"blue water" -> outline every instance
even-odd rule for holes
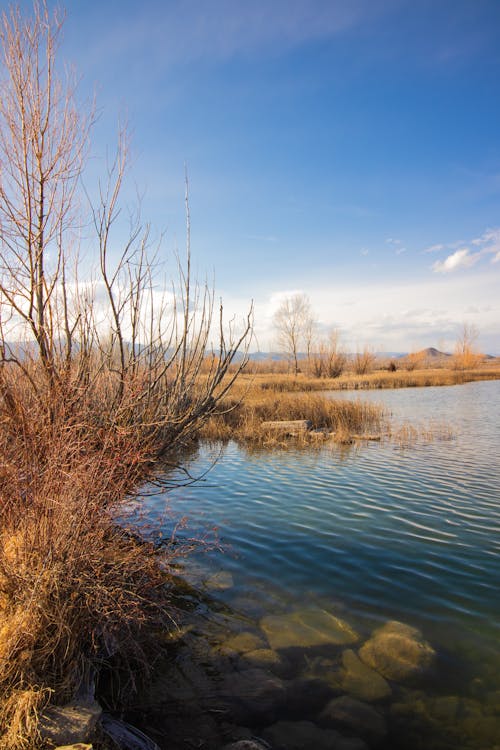
[[[465,644],[471,639],[479,649],[497,649],[500,626],[500,382],[492,381],[459,386],[368,392],[361,397],[385,405],[394,425],[408,420],[423,427],[446,423],[453,437],[420,438],[408,446],[389,439],[348,449],[329,445],[317,450],[298,449],[250,453],[231,442],[221,450],[203,446],[188,468],[195,477],[207,469],[216,456],[220,456],[203,482],[148,500],[147,514],[156,521],[169,508],[164,524],[167,529],[181,514],[189,517],[189,534],[198,535],[215,526],[223,550],[190,561],[210,574],[217,570],[230,571],[235,585],[221,596],[240,604],[244,596],[264,610],[308,600],[332,602],[370,623],[395,617],[420,627],[433,642]],[[359,397],[342,393],[343,398]]]
[[[145,497],[140,507],[140,520],[170,538],[174,527],[180,542],[203,537],[213,542],[216,528],[217,545],[180,559],[180,573],[203,594],[201,617],[221,630],[239,628],[259,631],[261,617],[311,606],[331,611],[348,621],[365,639],[378,624],[393,618],[420,628],[439,654],[438,666],[423,689],[431,704],[419,715],[420,694],[394,687],[392,701],[415,701],[417,715],[399,722],[390,705],[379,707],[388,719],[391,733],[386,748],[410,749],[477,750],[500,747],[493,738],[500,726],[500,380],[447,387],[330,394],[332,398],[358,398],[383,404],[393,433],[381,441],[341,447],[329,441],[313,448],[248,451],[232,442],[224,446],[203,446],[184,463],[193,478],[208,472],[201,481],[158,495]],[[432,701],[449,695],[461,697],[458,718],[442,721]],[[410,441],[398,439],[399,428],[407,423],[417,427],[417,437]],[[169,481],[189,481],[187,474],[174,472]],[[429,721],[426,710],[437,712]]]

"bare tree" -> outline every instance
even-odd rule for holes
[[[82,116],[75,100],[74,79],[57,76],[56,54],[62,21],[42,0],[29,18],[14,8],[0,17],[0,438],[2,458],[0,476],[0,619],[7,624],[0,662],[0,747],[10,750],[39,745],[39,719],[48,702],[61,705],[92,685],[94,674],[113,654],[131,674],[126,690],[135,682],[132,668],[149,667],[142,641],[149,621],[156,633],[170,621],[166,577],[170,558],[148,542],[139,543],[135,526],[131,535],[108,509],[133,495],[145,481],[167,488],[164,457],[173,462],[196,436],[201,422],[214,412],[246,363],[252,323],[252,309],[239,325],[224,322],[222,307],[215,304],[213,287],[196,283],[191,276],[189,203],[186,194],[187,248],[169,288],[164,282],[149,231],[135,209],[125,241],[120,222],[120,195],[126,171],[128,144],[126,133],[121,133],[115,160],[108,166],[86,225],[95,229],[96,277],[83,279],[72,229],[79,224],[79,188],[92,116]],[[228,370],[237,350],[243,354],[234,370]],[[13,554],[6,554],[7,540],[16,538]]]
[[[312,371],[316,377],[324,377],[335,378],[340,376],[345,368],[347,357],[343,349],[340,344],[340,332],[336,329],[331,329],[329,335],[316,343],[315,349],[310,358]]]
[[[360,351],[358,350],[354,356],[353,366],[354,372],[358,375],[364,375],[370,373],[373,369],[376,358],[372,350],[367,345]]]
[[[64,80],[57,73],[55,61],[62,22],[56,11],[52,16],[45,3],[35,3],[33,17],[23,18],[18,7],[3,13],[0,28],[0,39],[2,58],[2,76],[0,87],[0,301],[8,305],[12,321],[29,330],[35,340],[46,377],[52,384],[57,376],[55,361],[57,343],[55,327],[60,313],[55,302],[60,283],[66,272],[69,261],[67,251],[71,243],[69,236],[75,221],[75,193],[82,167],[92,114],[83,116],[75,101],[75,79],[69,73]],[[64,306],[67,299],[63,296],[63,316],[68,324],[68,316]]]
[[[347,358],[345,352],[341,346],[340,341],[340,335],[338,329],[333,329],[324,345],[324,360],[325,376],[332,378],[336,378],[341,375],[345,368]]]
[[[298,293],[284,299],[274,315],[273,321],[279,348],[290,360],[293,364],[295,376],[299,371],[298,358],[300,346],[311,347],[314,324],[314,318],[309,298],[306,294]]]
[[[477,348],[477,340],[479,336],[479,329],[473,324],[465,322],[462,325],[456,341],[453,359],[453,366],[457,369],[468,369],[477,366],[482,359],[482,355]]]
[[[100,182],[97,202],[90,208],[98,249],[98,277],[90,284],[79,279],[79,258],[72,230],[81,222],[79,186],[94,114],[82,115],[76,101],[74,76],[59,77],[56,56],[62,25],[62,18],[43,1],[35,2],[33,15],[25,18],[17,7],[2,15],[0,37],[3,75],[0,84],[0,370],[10,363],[22,372],[41,401],[50,406],[52,419],[54,403],[75,407],[105,382],[106,398],[100,406],[102,421],[133,426],[156,440],[158,453],[168,449],[210,413],[245,365],[251,330],[251,310],[239,330],[224,322],[222,307],[216,310],[213,289],[196,283],[191,276],[189,203],[186,189],[187,249],[185,260],[178,263],[178,277],[167,295],[147,223],[143,224],[138,210],[130,218],[129,234],[124,243],[116,229],[121,212],[120,195],[127,169],[129,144],[125,130],[120,133],[116,156]],[[201,376],[202,365],[215,337],[213,365]],[[106,299],[100,320],[95,296],[97,286],[104,290]],[[244,355],[235,371],[229,373],[229,366],[239,348]],[[24,338],[23,350],[16,353],[9,341]],[[122,241],[118,261],[113,261],[110,247],[117,248]]]

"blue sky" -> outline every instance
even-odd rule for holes
[[[201,276],[214,274],[228,313],[240,313],[255,299],[255,325],[260,349],[273,348],[272,315],[283,296],[297,291],[308,293],[322,330],[338,325],[347,348],[371,344],[377,349],[405,351],[431,345],[450,349],[464,320],[479,327],[482,350],[500,354],[500,3],[496,0],[252,0],[85,1],[69,0],[62,53],[75,64],[81,76],[81,97],[95,90],[100,114],[94,131],[93,152],[97,157],[114,144],[118,117],[127,116],[133,139],[133,177],[143,195],[143,214],[159,232],[165,230],[165,254],[184,243],[184,162],[189,166],[193,257]]]

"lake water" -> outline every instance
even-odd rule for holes
[[[366,639],[375,628],[392,619],[417,627],[439,656],[431,678],[416,685],[393,685],[392,699],[375,705],[390,726],[383,747],[500,748],[500,674],[499,641],[500,631],[500,381],[488,381],[449,387],[374,391],[361,394],[331,394],[336,398],[359,398],[383,404],[396,424],[407,420],[413,424],[445,423],[451,428],[452,438],[419,439],[409,446],[391,440],[346,447],[327,444],[319,448],[248,452],[232,442],[222,448],[202,447],[188,466],[192,475],[200,475],[220,451],[218,460],[203,481],[168,493],[169,514],[164,523],[166,529],[183,514],[190,518],[189,534],[197,535],[215,525],[223,551],[193,556],[182,573],[207,595],[203,616],[209,621],[212,601],[214,611],[233,613],[257,632],[260,620],[270,614],[286,614],[301,609],[325,610],[342,618]],[[166,497],[148,498],[146,515],[156,522],[165,514]],[[257,728],[271,718],[256,717]],[[228,631],[235,627],[228,614]]]

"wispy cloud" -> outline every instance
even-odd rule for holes
[[[463,268],[468,268],[474,265],[480,258],[480,253],[471,253],[467,247],[454,252],[443,261],[436,261],[432,266],[432,271],[439,273],[448,273]]]
[[[148,59],[153,59],[159,68],[172,64],[198,62],[202,60],[221,62],[236,57],[275,56],[309,42],[333,37],[350,30],[383,13],[391,6],[390,0],[383,0],[375,5],[369,0],[317,0],[313,3],[308,0],[255,0],[248,2],[233,0],[212,0],[209,4],[186,0],[173,0],[167,3],[144,2],[134,14],[131,10],[121,18],[115,14],[102,43],[122,57],[146,52]],[[93,49],[94,59],[99,50]]]
[[[496,258],[500,252],[500,228],[492,228],[486,230],[481,236],[472,240],[471,244],[481,248],[485,254],[494,254]]]
[[[471,250],[469,246],[465,247],[460,247],[450,254],[443,260],[439,260],[433,263],[431,267],[434,272],[439,273],[447,273],[463,269],[470,268],[475,265],[480,261],[489,257],[492,263],[496,263],[500,261],[500,228],[492,228],[484,231],[483,234],[470,240],[468,245],[473,246],[474,250]],[[446,244],[436,244],[425,249],[423,253],[439,252],[456,248],[459,244],[455,242]]]
[[[309,280],[302,288],[264,291],[255,300],[255,319],[257,335],[262,348],[273,348],[272,315],[284,297],[298,291],[309,294],[314,312],[323,331],[333,326],[339,328],[345,347],[354,351],[357,344],[369,344],[380,350],[393,351],[405,351],[432,346],[451,351],[463,320],[470,320],[479,328],[481,336],[480,347],[489,353],[500,353],[500,341],[498,337],[498,318],[500,310],[497,276],[485,268],[476,274],[437,275],[425,280],[397,283],[393,280],[346,284],[323,278]],[[227,310],[244,312],[246,300],[237,307],[230,298]]]
[[[395,238],[388,238],[384,241],[394,250],[394,255],[399,255],[403,254],[407,252],[407,248],[403,246],[402,240]]]
[[[446,247],[445,245],[441,244],[435,244],[428,247],[423,250],[423,253],[432,253],[439,252],[445,249]]]

